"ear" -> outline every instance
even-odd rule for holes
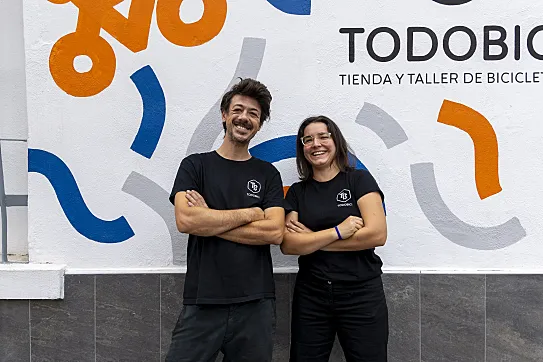
[[[222,119],[223,123],[226,122],[227,113],[223,111],[224,112],[221,112]]]

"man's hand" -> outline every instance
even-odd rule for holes
[[[188,202],[189,207],[193,207],[195,206],[200,207],[209,208],[203,197],[196,191],[192,190],[187,190],[185,196]]]
[[[297,233],[310,233],[314,232],[312,230],[308,228],[300,222],[296,220],[291,219],[285,226],[286,226],[288,232]]]

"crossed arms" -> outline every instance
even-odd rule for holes
[[[250,245],[262,245],[273,244],[277,245],[282,244],[284,228],[284,209],[280,207],[271,207],[264,210],[258,207],[229,210],[217,210],[209,208],[202,196],[196,191],[189,190],[185,192],[178,192],[175,197],[175,214],[177,227],[180,232],[201,236],[216,236],[233,242]]]
[[[357,202],[362,218],[350,216],[337,226],[342,237],[342,241],[334,228],[314,232],[298,221],[298,213],[293,211],[288,214],[286,218],[286,229],[281,249],[284,254],[297,255],[304,255],[312,253],[318,250],[331,251],[355,251],[369,249],[384,245],[387,237],[387,229],[385,216],[380,195],[376,192],[371,192],[361,197]]]

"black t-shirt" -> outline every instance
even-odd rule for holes
[[[237,303],[264,298],[273,298],[275,294],[272,263],[269,245],[258,246],[235,243],[215,236],[205,237],[189,235],[187,251],[187,270],[184,293],[184,304],[224,304]],[[175,195],[180,191],[195,190],[201,194],[210,208],[220,210],[260,207],[264,210],[271,207],[283,207],[284,198],[280,174],[272,164],[253,157],[246,161],[234,161],[223,158],[216,151],[190,155],[181,162],[170,197],[170,202],[174,203]]]
[[[341,172],[331,180],[324,182],[319,182],[313,179],[294,183],[286,194],[287,212],[294,211],[298,212],[298,220],[307,227],[314,231],[319,231],[331,228],[338,225],[351,215],[362,217],[356,202],[364,195],[371,192],[378,192],[384,201],[384,196],[372,175],[367,170],[356,170],[345,172]],[[375,253],[373,249],[358,251],[332,252],[319,250],[310,254],[299,257],[299,276],[304,277],[312,277],[329,281],[363,281],[371,279],[381,274],[382,261]]]

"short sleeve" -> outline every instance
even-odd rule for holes
[[[299,205],[298,196],[296,190],[297,189],[296,184],[293,184],[288,190],[285,199],[285,214],[287,214],[292,211],[299,212]]]
[[[169,199],[172,204],[174,204],[176,194],[183,191],[190,190],[195,190],[200,192],[199,184],[198,169],[195,164],[195,161],[193,157],[189,156],[184,159],[181,163],[176,176]]]
[[[284,207],[284,197],[282,180],[279,172],[273,167],[273,173],[270,178],[267,182],[266,192],[263,199],[262,206],[263,210],[272,207]]]
[[[374,192],[378,192],[380,195],[383,202],[384,200],[384,195],[373,176],[366,170],[356,170],[351,172],[353,174],[350,176],[354,178],[354,188],[356,200],[358,200],[363,196],[369,193]]]

